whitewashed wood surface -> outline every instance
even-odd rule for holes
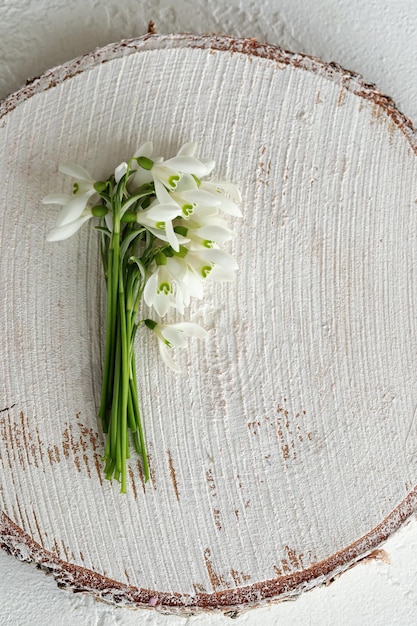
[[[2,403],[0,417],[2,541],[15,554],[44,563],[64,582],[116,602],[157,605],[163,611],[246,607],[297,593],[328,578],[369,553],[416,508],[417,439],[416,222],[417,181],[416,140],[408,122],[372,87],[336,67],[253,43],[177,36],[154,36],[107,49],[52,71],[3,103],[0,113],[1,172],[3,183],[1,230],[2,319],[6,337],[0,346]],[[130,462],[128,495],[119,495],[119,485],[103,481],[100,459],[104,443],[96,418],[101,373],[105,298],[96,232],[87,229],[61,244],[46,244],[45,235],[56,215],[41,204],[41,198],[56,188],[67,189],[68,180],[56,172],[58,161],[75,160],[101,178],[150,138],[163,154],[173,154],[188,139],[201,144],[201,155],[216,159],[215,177],[233,180],[242,190],[244,219],[233,224],[239,235],[231,247],[240,267],[236,284],[211,287],[204,303],[192,307],[191,319],[210,329],[208,342],[194,345],[182,358],[183,377],[170,373],[158,359],[156,347],[146,334],[137,337],[139,386],[152,468],[151,480],[145,487],[135,458]]]

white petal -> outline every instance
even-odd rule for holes
[[[218,215],[218,211],[217,207],[211,206],[207,206],[199,205],[194,208],[189,217],[183,215],[183,219],[187,220],[191,220],[199,225],[199,220],[208,221],[206,217],[214,217]]]
[[[215,165],[215,161],[211,161],[205,164],[198,160],[192,157],[182,156],[177,156],[164,162],[164,165],[172,170],[181,172],[182,173],[194,174],[198,177],[209,175]]]
[[[243,200],[240,192],[236,185],[225,181],[215,181],[204,181],[201,183],[201,187],[215,193],[219,193],[219,190],[229,195],[235,203],[239,204]]]
[[[198,188],[197,182],[191,174],[183,174],[183,175],[177,185],[176,190],[177,193],[182,193],[185,191],[193,190],[197,190]]]
[[[56,204],[64,206],[68,204],[72,199],[73,196],[63,193],[52,193],[43,198],[42,201],[43,204]]]
[[[72,162],[67,162],[60,165],[59,170],[60,172],[75,178],[82,181],[89,182],[94,182],[91,176],[88,171],[81,166],[76,163]]]
[[[186,277],[186,282],[188,289],[190,297],[193,297],[200,300],[204,297],[204,283],[199,275],[189,270]]]
[[[209,207],[219,207],[222,203],[222,202],[218,194],[216,195],[200,189],[185,191],[181,193],[181,197],[192,203],[196,203],[198,205],[203,205]]]
[[[188,142],[181,147],[177,154],[177,156],[194,156],[195,153],[197,148],[197,143],[195,142]]]
[[[215,225],[227,229],[228,225],[224,218],[220,217],[218,213],[216,213],[213,215],[203,215],[199,207],[197,211],[187,220],[187,225],[192,229],[199,229],[207,226],[211,226]]]
[[[115,169],[114,173],[115,179],[116,184],[120,182],[120,181],[126,173],[128,167],[126,162],[122,162],[122,163],[118,165]]]
[[[168,241],[173,249],[177,252],[179,251],[179,243],[173,228],[172,222],[168,219],[165,223],[165,230]]]
[[[111,212],[109,211],[104,217],[107,229],[111,232],[112,232],[113,228],[113,216]]]
[[[88,200],[88,196],[85,194],[76,194],[72,199],[61,211],[58,217],[57,222],[57,226],[63,226],[68,224],[78,219],[82,214],[87,204]]]
[[[58,241],[63,240],[68,238],[78,231],[81,226],[93,216],[87,215],[61,227],[57,227],[51,230],[47,235],[46,239],[50,242]]]
[[[234,258],[227,252],[223,250],[214,248],[201,251],[200,256],[205,259],[209,261],[222,266],[229,270],[237,270],[238,266]]]
[[[224,195],[221,185],[225,184],[227,189],[228,183],[215,183],[203,181],[200,186],[200,190],[212,193],[220,201],[219,208],[224,212],[230,215],[238,217],[242,217],[242,213],[240,209],[235,202],[237,197],[240,198],[240,194],[236,187],[236,192],[231,199]]]
[[[176,283],[175,303],[175,307],[178,312],[180,315],[184,315],[185,306],[188,306],[189,302],[188,294],[186,292],[184,295],[184,290],[182,289],[178,283]]]
[[[204,339],[208,337],[208,332],[203,328],[196,323],[188,322],[182,322],[171,325],[172,328],[177,329],[183,332],[186,336],[191,337],[195,337],[199,338]]]
[[[173,205],[176,204],[175,200],[171,197],[167,190],[161,182],[157,179],[155,179],[154,182],[156,195],[159,202],[159,203],[164,205],[169,204]]]
[[[147,218],[151,219],[155,221],[164,221],[173,219],[181,214],[181,208],[177,205],[156,204],[151,207],[143,211]],[[140,218],[142,212],[138,211],[138,217]]]
[[[152,142],[148,141],[139,147],[137,151],[134,153],[134,157],[132,158],[137,158],[141,156],[148,157],[146,158],[151,158],[152,156],[153,150],[153,146]]]
[[[144,218],[143,222],[138,220],[138,224],[139,223],[146,227],[146,229],[158,239],[161,241],[169,243],[168,242],[168,240],[166,236],[165,231],[158,228],[155,228],[153,224],[151,223],[147,223],[147,222]]]
[[[227,268],[225,268],[219,265],[214,265],[207,278],[207,280],[211,280],[217,282],[231,282],[235,280],[236,276],[235,271]]]
[[[173,325],[166,325],[162,330],[162,334],[165,339],[168,340],[171,345],[175,347],[182,348],[187,347],[188,338],[186,334],[180,329],[179,329]]]
[[[153,178],[151,172],[148,170],[144,170],[143,168],[139,168],[132,177],[129,181],[128,188],[133,193],[143,185],[152,182]]]
[[[163,342],[159,340],[158,342],[159,346],[159,348],[162,359],[167,366],[174,371],[180,374],[181,370],[181,369],[177,363],[173,360],[170,354],[170,348],[163,343]]]
[[[152,306],[153,304],[156,293],[158,281],[158,275],[156,270],[155,272],[151,274],[146,283],[144,289],[143,295],[145,301],[148,306]]]
[[[195,235],[204,239],[222,243],[227,242],[234,238],[236,236],[235,232],[226,228],[216,225],[207,225],[200,228],[194,230]]]
[[[161,280],[159,267],[149,278],[146,282],[143,295],[145,301],[148,306],[153,306],[159,316],[164,317],[171,305],[172,301],[172,294],[158,293],[158,287]]]
[[[242,213],[239,207],[231,200],[230,199],[223,196],[219,207],[221,211],[232,216],[238,217],[242,217]]]
[[[153,305],[154,308],[160,317],[164,317],[168,311],[171,305],[172,294],[166,294],[161,292],[161,293],[155,295]]]
[[[183,260],[176,257],[167,257],[167,268],[172,277],[176,279],[181,280],[187,275],[187,265]]]

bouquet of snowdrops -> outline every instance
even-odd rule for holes
[[[96,180],[82,167],[74,163],[64,163],[59,170],[75,179],[71,194],[54,193],[43,199],[44,204],[57,204],[62,207],[55,226],[46,237],[50,241],[59,241],[74,235],[84,223],[95,218],[99,221],[95,226],[101,237],[101,252],[107,292],[106,342],[105,346],[101,403],[98,411],[103,430],[107,435],[103,458],[106,479],[115,478],[121,483],[121,492],[126,493],[126,461],[130,455],[129,430],[136,451],[142,458],[145,480],[149,477],[145,438],[139,407],[134,343],[138,328],[142,326],[155,334],[163,361],[172,370],[179,371],[179,366],[172,356],[173,349],[186,347],[189,337],[204,338],[208,335],[200,325],[189,322],[166,324],[161,321],[173,308],[182,316],[193,298],[202,299],[206,281],[233,281],[237,267],[235,260],[221,246],[233,239],[234,233],[225,221],[223,214],[240,217],[240,192],[232,183],[202,179],[212,172],[215,162],[195,158],[196,144],[187,142],[176,156],[167,160],[154,155],[153,146],[149,141],[141,147],[128,162],[121,163],[107,180]],[[140,319],[139,309],[142,300],[157,313],[158,319]]]

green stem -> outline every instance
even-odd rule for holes
[[[113,307],[112,302],[112,294],[113,296],[112,282],[113,250],[110,246],[108,253],[107,278],[107,308],[106,331],[105,356],[104,364],[103,379],[99,412],[104,434],[108,432],[108,421],[107,417],[108,397],[109,396],[108,389],[111,384],[111,376],[112,378],[114,357],[114,320],[112,316]]]
[[[113,399],[111,412],[109,433],[108,436],[110,440],[110,458],[116,461],[116,470],[119,474],[121,471],[121,464],[120,447],[118,444],[119,436],[119,403],[121,352],[121,348],[120,333],[118,328],[116,339],[116,347],[113,392]]]
[[[137,427],[137,431],[139,436],[140,445],[141,449],[144,473],[145,483],[149,478],[149,468],[147,455],[146,446],[140,413],[138,399],[136,380],[137,380],[135,358],[133,348],[132,350],[131,361],[132,377],[130,380],[130,385],[135,413]]]
[[[101,398],[99,413],[102,424],[103,432],[108,433],[108,426],[107,411],[112,403],[112,393],[114,373],[115,345],[117,318],[117,303],[118,287],[120,244],[120,200],[117,193],[112,204],[113,212],[113,229],[108,252],[107,275],[107,310],[106,333],[105,357]]]
[[[126,329],[126,309],[124,287],[123,282],[122,269],[120,266],[119,271],[119,317],[120,329],[121,351],[121,368],[122,382],[120,390],[120,438],[119,444],[121,449],[121,472],[122,476],[121,485],[121,492],[126,493],[126,452],[128,443],[127,432],[127,415],[128,405],[129,383],[129,370],[130,366],[129,359],[129,344]]]
[[[110,238],[102,248],[104,269],[107,287],[107,305],[106,338],[103,375],[103,383],[99,415],[107,438],[104,455],[105,465],[104,472],[107,479],[115,478],[121,482],[121,493],[126,493],[127,473],[127,460],[130,456],[128,429],[132,431],[133,440],[136,451],[142,458],[145,481],[149,479],[149,470],[144,433],[138,402],[137,381],[134,351],[134,341],[137,328],[136,318],[145,283],[147,260],[151,259],[153,238],[146,231],[137,233],[131,224],[121,224],[123,210],[135,205],[130,199],[122,203],[126,189],[123,180],[110,191],[113,226]],[[135,251],[141,238],[145,245],[145,250],[140,258],[135,257]]]

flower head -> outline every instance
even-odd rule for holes
[[[62,208],[61,213],[58,217],[55,227],[49,231],[46,238],[48,242],[60,241],[68,238],[77,232],[81,227],[85,223],[93,217],[104,217],[107,213],[107,209],[103,206],[93,206],[86,204],[81,214],[70,222],[67,218],[68,214],[68,206],[73,202],[69,195],[66,199],[63,194],[59,202],[55,201],[56,204],[61,204]],[[67,200],[67,204],[63,203]]]
[[[57,204],[63,207],[59,216],[57,226],[64,226],[73,222],[79,219],[87,205],[88,201],[96,194],[95,182],[87,171],[79,165],[71,162],[67,162],[59,167],[60,171],[76,179],[73,184],[72,195],[64,194],[53,194],[46,196],[43,200],[43,204]]]
[[[189,337],[195,337],[201,339],[207,338],[208,334],[202,327],[194,323],[187,322],[168,325],[157,323],[152,320],[147,319],[144,324],[154,332],[158,340],[158,345],[161,356],[165,364],[171,369],[176,372],[182,371],[171,355],[172,348],[186,348]]]
[[[210,174],[215,165],[214,161],[205,161],[194,158],[194,155],[197,145],[192,142],[186,144],[180,149],[175,157],[165,160],[161,157],[153,155],[153,145],[150,141],[140,147],[136,152],[134,156],[137,160],[138,168],[136,173],[132,180],[132,187],[137,188],[144,184],[152,182],[159,183],[164,187],[175,191],[184,175],[189,174],[199,177],[206,176]]]
[[[75,163],[71,162],[67,162],[59,166],[59,171],[74,178],[72,194],[62,193],[54,193],[47,196],[42,200],[43,204],[55,204],[62,207],[57,219],[55,227],[47,234],[47,241],[57,241],[65,239],[76,233],[83,224],[93,217],[102,217],[107,215],[109,211],[105,206],[94,206],[90,203],[94,201],[98,197],[98,193],[104,189],[105,183],[94,180],[87,170]],[[115,170],[114,175],[117,183],[126,172],[127,163],[121,163]]]
[[[159,316],[164,317],[168,310],[172,307],[178,310],[180,314],[184,314],[184,309],[189,303],[189,297],[183,281],[186,272],[186,268],[181,267],[173,257],[166,257],[161,253],[156,257],[156,261],[152,265],[153,269],[145,285],[144,292],[144,300],[148,306],[153,306]]]
[[[136,213],[136,222],[146,227],[154,236],[162,241],[168,242],[175,251],[179,251],[180,244],[189,240],[174,232],[173,220],[178,217],[180,210],[176,205],[172,204],[165,205],[161,204],[156,200],[149,208]]]

